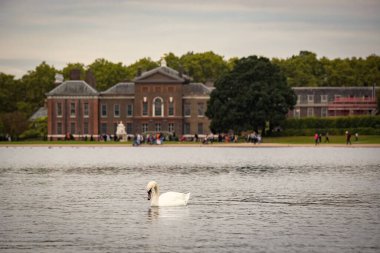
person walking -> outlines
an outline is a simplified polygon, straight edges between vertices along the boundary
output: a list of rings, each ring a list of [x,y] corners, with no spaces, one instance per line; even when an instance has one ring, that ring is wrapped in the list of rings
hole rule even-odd
[[[315,144],[316,145],[318,145],[319,139],[319,134],[317,133],[316,132],[314,136]]]
[[[348,131],[346,131],[346,145],[350,144],[351,146],[351,133]]]
[[[329,136],[328,132],[326,132],[325,137],[325,143],[329,143]]]

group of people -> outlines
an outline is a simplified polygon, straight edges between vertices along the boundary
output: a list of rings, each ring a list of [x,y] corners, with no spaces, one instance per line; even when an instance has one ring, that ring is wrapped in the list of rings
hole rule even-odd
[[[314,137],[315,145],[317,145],[321,143],[322,141],[322,135],[323,134],[315,132]],[[351,141],[352,134],[348,131],[345,132],[346,145],[350,145],[352,144]],[[324,136],[325,136],[325,140],[324,143],[329,143],[330,141],[328,132],[326,132]],[[359,139],[359,134],[357,133],[355,133],[355,141],[358,141]]]
[[[262,142],[262,138],[260,134],[256,133],[256,131],[253,131],[252,133],[247,136],[247,142],[248,142],[256,144],[260,144]]]
[[[315,133],[314,136],[315,145],[317,145],[321,143],[322,141],[322,134],[320,133]],[[329,134],[327,131],[324,136],[325,136],[325,141],[323,142],[328,143],[329,143],[330,139],[329,141]]]
[[[163,144],[163,143],[165,139],[164,135],[160,133],[155,133],[157,134],[147,134],[144,138],[144,136],[140,134],[136,134],[134,138],[133,145],[134,146],[138,146],[142,144],[142,143],[149,144],[155,144],[159,145]]]

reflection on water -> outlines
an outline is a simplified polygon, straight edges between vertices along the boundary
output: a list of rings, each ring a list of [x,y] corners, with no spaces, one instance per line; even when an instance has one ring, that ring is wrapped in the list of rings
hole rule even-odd
[[[257,252],[380,252],[380,149],[366,148],[351,149],[337,148],[282,148],[260,149],[206,148],[117,148],[0,148],[0,252]],[[150,179],[159,182],[161,192],[172,191],[191,192],[190,204],[185,207],[150,207],[150,202],[146,198],[145,186]]]

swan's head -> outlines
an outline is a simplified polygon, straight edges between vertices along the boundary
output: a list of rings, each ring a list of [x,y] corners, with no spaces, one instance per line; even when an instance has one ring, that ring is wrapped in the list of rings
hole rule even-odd
[[[152,191],[155,191],[157,194],[158,190],[158,186],[156,182],[154,181],[150,181],[147,185],[146,187],[148,195],[148,200],[150,200],[151,199]]]

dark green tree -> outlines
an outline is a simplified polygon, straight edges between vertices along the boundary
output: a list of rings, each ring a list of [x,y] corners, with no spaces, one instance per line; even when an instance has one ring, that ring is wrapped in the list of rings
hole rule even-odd
[[[265,126],[268,121],[270,129],[279,124],[284,120],[289,109],[293,108],[296,102],[296,97],[293,91],[287,84],[286,79],[278,67],[270,62],[268,58],[253,56],[237,60],[234,68],[219,79],[215,84],[216,89],[212,90],[206,114],[211,120],[211,129],[215,132],[226,132],[231,129],[238,133],[242,131],[255,130],[263,130],[265,135]]]
[[[36,70],[28,71],[28,74],[24,75],[21,80],[21,85],[19,94],[24,98],[17,103],[18,110],[28,113],[26,115],[30,115],[40,107],[44,105],[45,95],[47,92],[54,88],[54,84],[55,76],[56,72],[57,72],[55,68],[43,62],[34,69]]]
[[[18,102],[20,96],[18,94],[20,87],[19,81],[14,79],[14,76],[5,74],[4,73],[0,73],[0,113],[5,112],[11,112],[17,109],[17,100]]]

